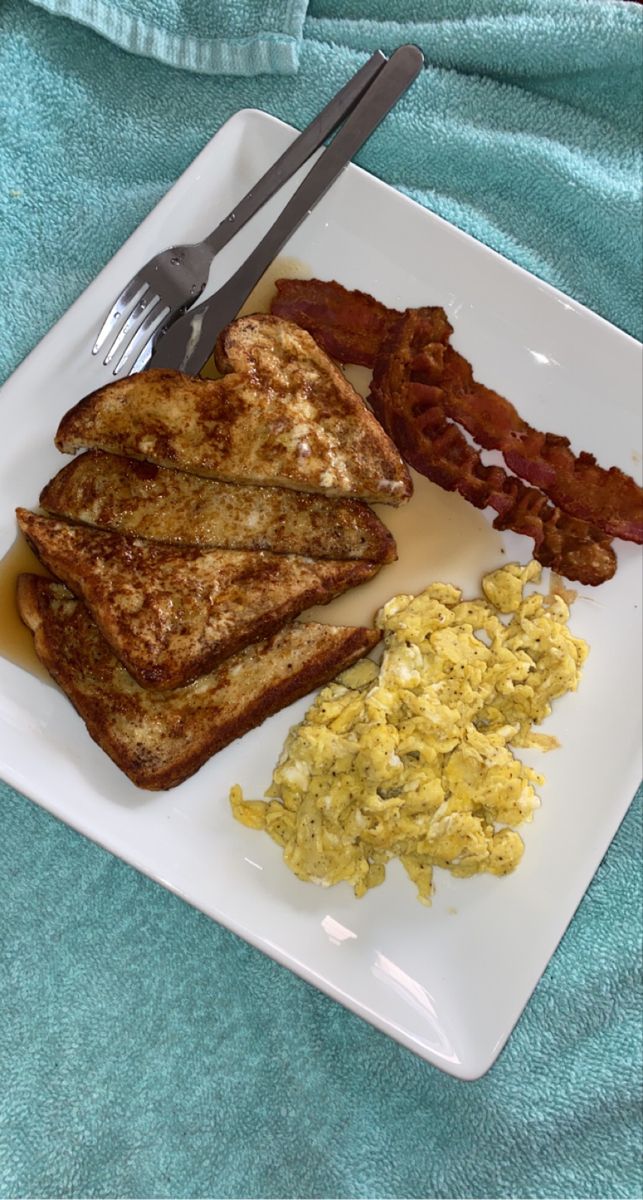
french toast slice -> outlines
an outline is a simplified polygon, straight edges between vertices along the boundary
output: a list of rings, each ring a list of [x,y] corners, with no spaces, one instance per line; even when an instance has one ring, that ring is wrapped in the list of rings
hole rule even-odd
[[[264,314],[238,318],[221,333],[216,349],[216,362],[224,377],[217,380],[194,378],[175,371],[151,369],[109,384],[84,398],[62,418],[55,439],[60,451],[73,453],[82,448],[100,449],[227,482],[284,487],[397,505],[408,499],[413,491],[409,472],[393,442],[339,369],[308,333],[292,323]]]
[[[170,689],[186,685],[250,643],[269,636],[308,607],[324,603],[375,574],[381,565],[362,561],[313,560],[299,556],[228,550],[204,550],[194,547],[176,547],[98,530],[18,509],[18,525],[42,563],[84,601],[107,642],[135,679],[144,687]]]
[[[290,624],[270,638],[246,648],[194,683],[169,693],[142,689],[116,658],[89,615],[88,610],[64,585],[33,575],[21,575],[18,584],[18,605],[21,617],[34,634],[36,654],[84,720],[90,735],[137,787],[156,791],[177,786],[200,768],[208,758],[276,712],[332,678],[372,648],[382,636],[376,630],[301,623]]]
[[[317,558],[342,559],[364,559],[374,562],[390,562],[396,558],[395,540],[384,524],[365,503],[351,499],[338,499],[289,489],[229,484],[100,451],[87,451],[63,467],[41,492],[40,503],[48,512],[111,531],[124,532],[162,542],[245,550],[264,550],[280,554],[298,554]]]

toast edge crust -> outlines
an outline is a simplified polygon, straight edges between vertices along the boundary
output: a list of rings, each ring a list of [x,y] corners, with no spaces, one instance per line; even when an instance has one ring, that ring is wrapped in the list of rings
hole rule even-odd
[[[275,544],[265,544],[265,538],[260,544],[248,535],[247,540],[222,536],[214,540],[199,538],[191,530],[189,536],[162,536],[141,531],[128,525],[126,505],[122,519],[117,513],[112,520],[100,521],[88,514],[75,490],[77,474],[82,474],[89,461],[92,466],[102,460],[110,459],[138,466],[143,461],[98,450],[88,450],[78,455],[60,469],[41,490],[38,503],[47,513],[91,527],[113,532],[128,534],[171,545],[192,545],[207,549],[214,548],[251,550],[287,554],[299,554],[322,559],[333,558],[345,561],[367,561],[387,564],[397,560],[397,548],[395,539],[386,525],[366,502],[346,497],[337,498],[337,504],[361,506],[355,509],[355,520],[361,515],[370,540],[365,552],[352,554],[320,553],[317,547],[292,546],[284,549],[275,539]],[[164,467],[158,467],[158,471],[180,476],[188,473]],[[266,492],[276,491],[297,494],[294,489],[264,488]],[[318,493],[300,492],[300,496],[314,498]],[[237,483],[229,486],[244,491],[244,484]]]
[[[109,732],[93,713],[85,713],[65,682],[48,647],[40,601],[43,594],[51,589],[52,582],[41,577],[24,574],[18,577],[17,602],[21,618],[34,635],[35,650],[40,660],[70,701],[84,722],[91,737],[136,786],[147,791],[167,790],[185,781],[216,753],[288,705],[331,680],[341,671],[362,657],[380,641],[382,635],[378,630],[361,627],[346,627],[346,636],[340,644],[321,655],[311,657],[295,672],[272,683],[250,698],[241,716],[220,724],[208,742],[179,762],[159,769],[140,767],[124,758],[121,745],[109,736]]]
[[[364,489],[327,488],[311,481],[293,480],[287,476],[247,477],[246,482],[259,486],[277,486],[330,495],[352,497],[370,503],[379,503],[396,507],[407,502],[413,494],[413,484],[408,466],[396,446],[371,411],[344,377],[338,366],[322,349],[306,330],[292,322],[264,313],[257,313],[234,319],[220,334],[215,347],[215,359],[224,379],[230,374],[242,374],[240,367],[232,361],[239,331],[256,324],[288,326],[314,348],[314,355],[326,359],[329,374],[336,379],[338,387],[350,389],[364,406],[364,415],[370,429],[371,438],[377,443],[382,459],[382,470],[391,473],[393,486],[375,491]],[[118,387],[121,380],[98,388],[79,400],[60,420],[54,439],[56,447],[63,453],[72,454],[81,449],[92,448],[110,453],[123,453],[95,437],[87,438],[84,434],[84,418],[108,389]],[[207,477],[237,483],[239,478],[218,470],[200,470],[184,465],[182,469]],[[171,382],[181,377],[181,373],[167,369],[152,370],[149,374]],[[146,460],[168,468],[181,469],[181,464],[172,459],[155,455]],[[204,388],[221,382],[198,378]],[[138,457],[131,449],[127,453],[132,457]]]
[[[299,592],[296,601],[289,597],[257,616],[253,624],[241,631],[233,629],[213,647],[202,650],[183,664],[166,654],[150,664],[147,655],[141,653],[136,642],[131,646],[124,640],[116,636],[114,623],[104,618],[100,604],[94,604],[82,577],[61,569],[57,556],[39,539],[33,525],[48,519],[18,507],[16,511],[19,528],[36,556],[44,566],[86,605],[101,634],[117,657],[140,686],[147,689],[171,691],[189,684],[208,673],[246,647],[269,638],[308,608],[329,603],[339,595],[366,582],[379,572],[383,564],[359,560],[342,560],[343,578],[331,585],[312,581],[309,586]],[[115,534],[126,543],[132,538],[125,534]],[[320,565],[327,565],[334,560],[320,560]],[[76,523],[64,522],[73,527]]]

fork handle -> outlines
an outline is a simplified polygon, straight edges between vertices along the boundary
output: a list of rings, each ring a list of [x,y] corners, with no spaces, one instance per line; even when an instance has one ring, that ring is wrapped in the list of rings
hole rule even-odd
[[[218,334],[235,316],[251,291],[285,243],[416,77],[424,62],[422,53],[416,46],[406,45],[396,50],[377,76],[331,143],[326,148],[257,247],[227,283],[206,301],[196,306],[171,326],[161,339],[148,365],[153,368],[174,368],[188,374],[197,374],[210,356]]]
[[[378,49],[300,134],[227,216],[203,242],[210,250],[213,256],[221,250],[262,206],[282,187],[322,144],[325,140],[352,111],[387,61],[386,56]]]

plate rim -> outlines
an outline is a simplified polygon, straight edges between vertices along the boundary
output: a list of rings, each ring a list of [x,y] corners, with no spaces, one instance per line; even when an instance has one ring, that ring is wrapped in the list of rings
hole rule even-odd
[[[189,163],[98,272],[4,380],[0,385],[0,395],[30,361],[33,356],[56,330],[61,322],[75,309],[118,257],[125,253],[140,231],[165,202],[169,201],[185,175],[193,171],[201,159],[206,156],[213,141],[228,128],[257,118],[289,133],[298,134],[297,128],[268,112],[252,106],[237,110],[222,123]],[[548,281],[541,278],[468,232],[443,217],[356,163],[351,162],[347,169],[352,173],[357,172],[379,188],[395,193],[401,201],[422,212],[481,251],[508,266],[525,280],[534,281],[553,296],[572,306],[575,311],[607,328],[643,356],[643,343],[600,314]]]
[[[0,770],[9,785],[81,835],[128,864],[239,936],[254,947],[337,1001],[345,1007],[437,1068],[462,1080],[476,1080],[486,1073],[501,1053],[554,953],[555,948],[540,967],[527,997],[519,1001],[514,1019],[489,1053],[465,1063],[446,1065],[430,1050],[378,1012],[353,999],[315,969],[273,943],[268,947],[264,939],[227,914],[205,908],[168,880],[156,875],[133,854],[113,845],[110,834],[99,836],[84,825],[81,813],[77,822],[61,816],[53,804],[3,761]],[[257,108],[243,108],[231,115],[215,132],[185,169],[83,290],[12,372],[0,388],[0,394],[16,381],[19,387],[23,371],[55,335],[61,323],[82,305],[88,292],[96,287],[118,258],[127,258],[133,242],[162,206],[168,203],[186,174],[192,173],[201,159],[209,154],[212,144],[224,130],[238,125],[240,143],[248,121],[259,120],[294,135],[297,131],[293,126]],[[621,339],[628,350],[643,351],[641,343],[602,316],[437,214],[356,164],[351,164],[350,170],[363,176],[373,185],[395,195],[396,199],[411,206],[459,237],[485,255],[490,255],[531,284],[535,283],[558,299],[564,300],[584,319],[590,318]],[[630,799],[615,818],[607,844],[592,863],[588,882],[582,890],[556,941],[557,947],[586,893],[587,887],[637,794],[636,784]]]

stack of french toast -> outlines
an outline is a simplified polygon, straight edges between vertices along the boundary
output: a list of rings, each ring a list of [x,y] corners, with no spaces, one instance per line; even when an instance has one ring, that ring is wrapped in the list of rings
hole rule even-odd
[[[409,472],[392,442],[340,370],[306,331],[280,318],[259,314],[235,320],[220,336],[214,355],[220,379],[208,380],[153,370],[111,384],[84,398],[61,419],[55,443],[64,454],[82,451],[43,488],[40,513],[18,508],[19,527],[52,578],[22,574],[18,584],[19,614],[33,632],[37,655],[82,716],[92,737],[139,788],[172,788],[196,771],[210,756],[278,710],[329,680],[377,644],[378,631],[295,620],[306,610],[368,580],[396,555],[395,541],[368,503],[401,504],[412,495]]]

